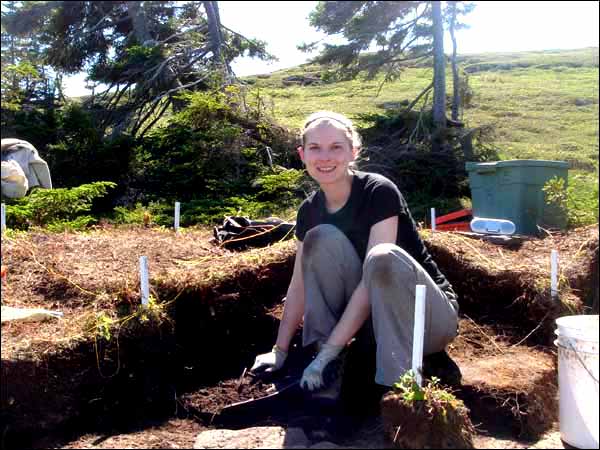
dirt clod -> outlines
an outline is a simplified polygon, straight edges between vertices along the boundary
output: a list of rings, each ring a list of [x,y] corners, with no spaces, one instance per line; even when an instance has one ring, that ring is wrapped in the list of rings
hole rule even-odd
[[[437,403],[426,400],[409,401],[405,400],[400,392],[390,392],[383,397],[381,403],[381,411],[386,434],[395,447],[411,449],[436,448],[444,449],[459,448],[473,448],[473,442],[472,437],[475,431],[469,417],[468,410],[461,401]]]

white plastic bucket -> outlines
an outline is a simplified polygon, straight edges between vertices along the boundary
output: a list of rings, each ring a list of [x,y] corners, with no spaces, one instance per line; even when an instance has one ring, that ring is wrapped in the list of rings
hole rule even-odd
[[[563,317],[556,319],[557,328],[555,332],[558,337],[555,342],[558,348],[559,413],[561,439],[569,445],[579,448],[599,448],[599,423],[598,419],[599,405],[599,386],[598,382],[599,370],[599,315],[577,315]]]

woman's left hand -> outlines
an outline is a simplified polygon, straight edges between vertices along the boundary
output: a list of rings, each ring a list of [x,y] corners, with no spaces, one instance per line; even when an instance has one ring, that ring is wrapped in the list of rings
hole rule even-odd
[[[299,385],[304,389],[311,391],[318,390],[324,386],[323,373],[325,369],[332,361],[336,359],[343,349],[343,346],[337,346],[325,343],[315,359],[311,363],[304,371]]]

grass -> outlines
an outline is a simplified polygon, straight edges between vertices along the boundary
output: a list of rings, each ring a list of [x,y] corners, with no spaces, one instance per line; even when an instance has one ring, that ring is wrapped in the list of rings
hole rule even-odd
[[[399,80],[384,86],[379,96],[375,96],[380,84],[379,80],[367,81],[359,80],[345,81],[328,84],[308,86],[283,86],[282,79],[293,74],[309,75],[319,71],[314,66],[308,65],[297,68],[274,72],[269,79],[257,78],[252,90],[253,94],[260,90],[260,95],[265,98],[275,119],[283,125],[292,128],[300,128],[304,119],[312,112],[319,109],[328,109],[337,111],[354,118],[359,114],[380,112],[383,103],[392,101],[396,102],[405,99],[411,99],[430,83],[431,70],[426,68],[417,68],[411,69]],[[358,121],[357,125],[367,125]]]
[[[595,216],[597,221],[597,201],[593,201],[598,183],[598,102],[598,47],[573,50],[552,50],[537,52],[477,54],[460,57],[462,67],[468,71],[469,86],[475,91],[470,107],[464,110],[463,121],[470,127],[493,125],[495,132],[494,144],[497,148],[501,159],[529,159],[562,160],[570,163],[569,176],[590,201],[589,209],[596,208]],[[370,81],[356,80],[305,86],[294,85],[286,86],[281,81],[291,75],[305,75],[326,74],[326,69],[313,64],[306,64],[295,68],[274,72],[268,76],[246,78],[252,83],[249,89],[249,96],[260,95],[277,121],[291,129],[299,129],[306,115],[320,109],[335,110],[356,119],[357,126],[368,125],[357,118],[359,114],[383,112],[386,103],[412,99],[428,85],[432,77],[432,69],[428,67],[408,67],[398,80],[385,84],[377,96],[381,79]],[[446,77],[448,94],[452,93],[452,79],[449,66]]]
[[[500,155],[504,158],[528,158],[566,160],[572,159],[589,163],[597,169],[598,149],[598,68],[571,68],[561,71],[546,69],[531,68],[513,70],[501,73],[495,72],[482,72],[471,75],[470,82],[475,94],[473,107],[465,110],[465,119],[472,127],[492,123],[497,131],[497,144],[501,151]]]
[[[459,56],[459,60],[469,70],[488,70],[506,66],[513,67],[527,67],[538,66],[542,68],[551,67],[598,67],[598,52],[597,48],[588,47],[579,49],[567,50],[553,50],[522,52],[490,53],[475,54]]]

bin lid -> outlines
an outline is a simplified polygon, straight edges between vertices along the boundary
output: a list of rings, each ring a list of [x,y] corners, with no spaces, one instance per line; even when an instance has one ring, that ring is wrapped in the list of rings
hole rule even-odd
[[[470,224],[471,230],[478,233],[491,234],[511,235],[515,233],[516,229],[515,225],[512,221],[500,219],[474,217]]]
[[[481,170],[482,169],[493,170],[505,167],[551,167],[568,169],[569,163],[565,161],[541,160],[531,160],[525,159],[523,160],[507,160],[481,163],[471,162],[466,162],[465,167],[467,171]]]

